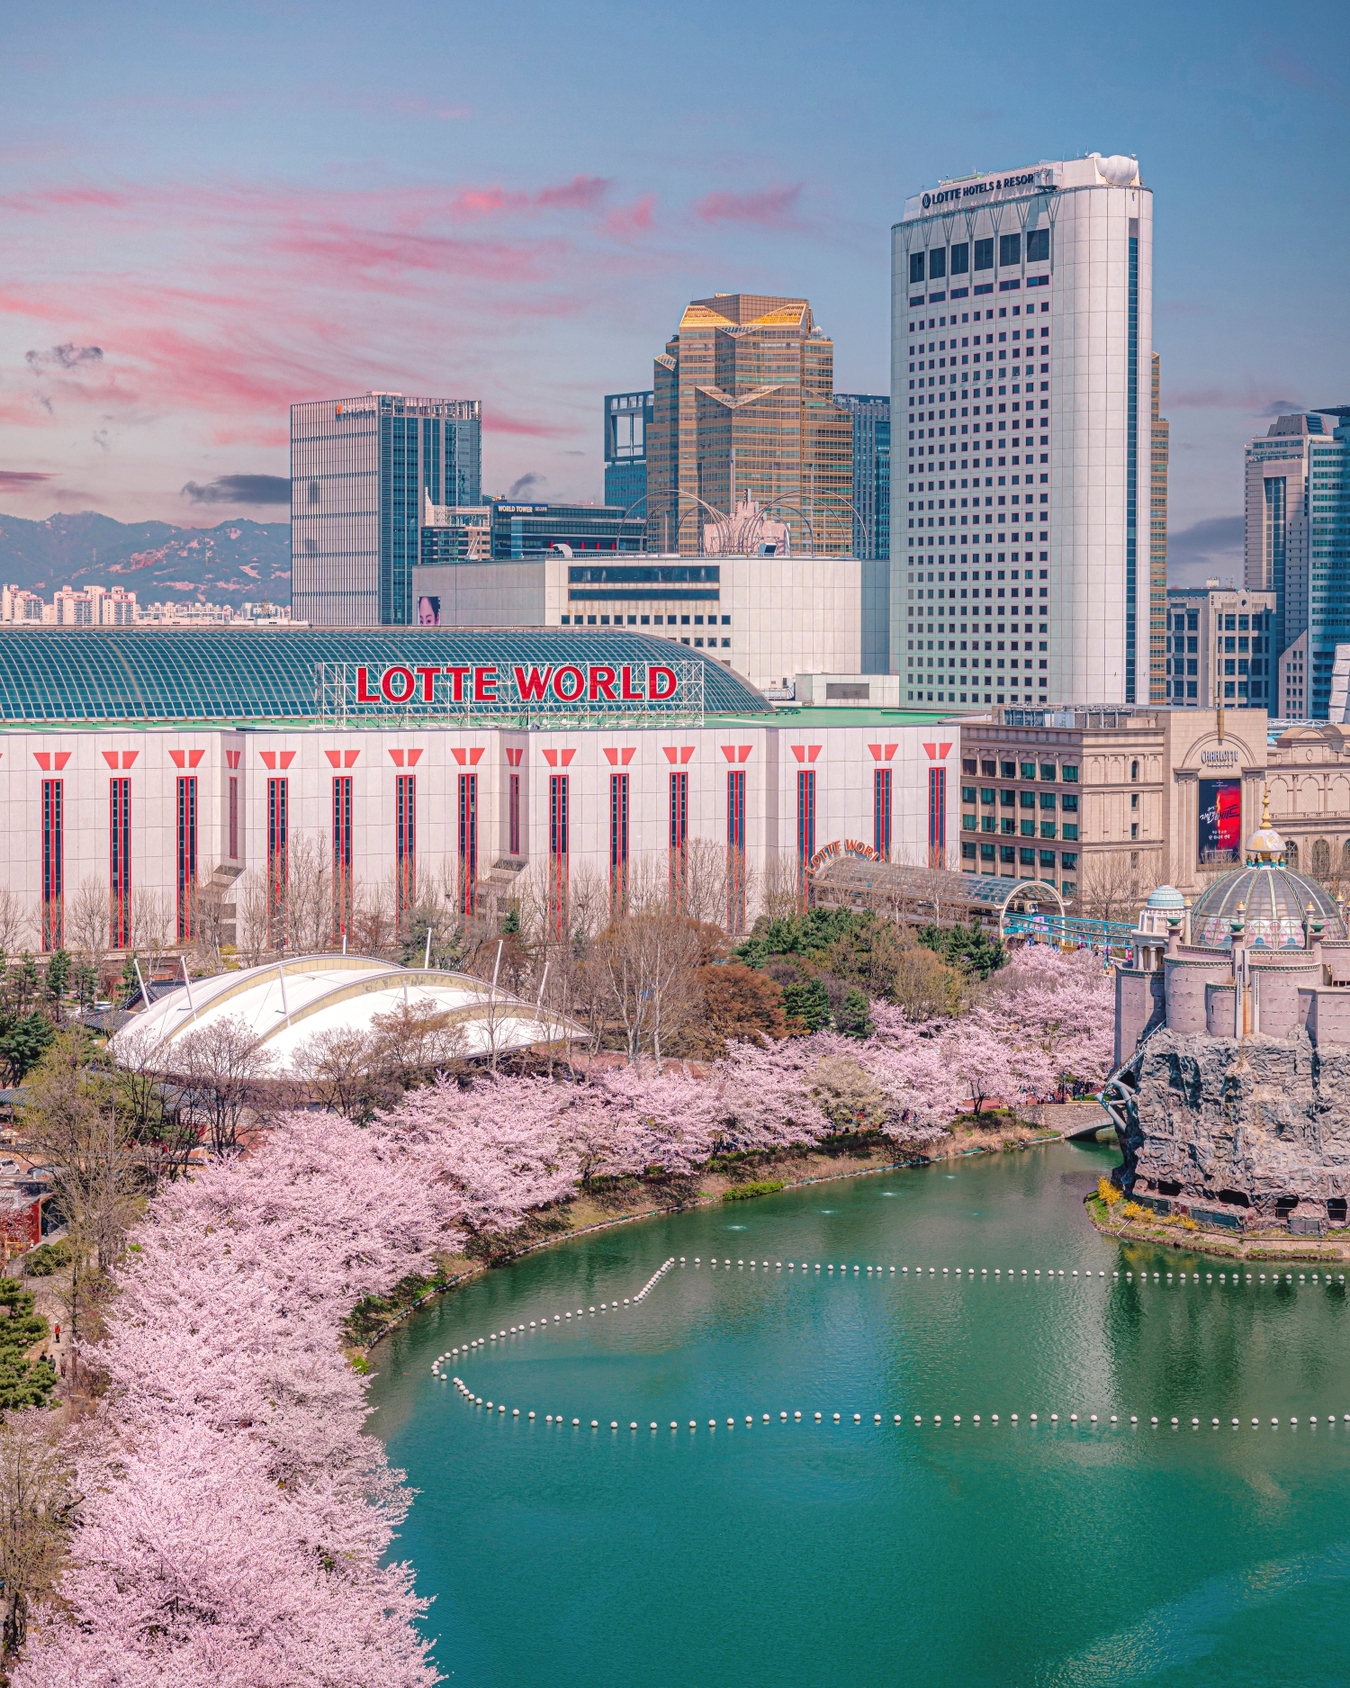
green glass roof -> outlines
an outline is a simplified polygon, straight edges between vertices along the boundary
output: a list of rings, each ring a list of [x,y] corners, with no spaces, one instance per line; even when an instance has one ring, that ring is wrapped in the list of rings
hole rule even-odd
[[[381,673],[391,665],[497,666],[505,678],[517,664],[542,668],[575,663],[644,669],[663,662],[701,675],[705,714],[770,715],[772,706],[751,684],[693,648],[619,629],[454,630],[407,628],[345,630],[113,629],[0,629],[0,720],[7,724],[313,720],[328,712],[320,698],[320,676],[346,663],[348,687],[354,686],[357,666]],[[486,720],[520,716],[512,685],[504,685],[500,705],[475,704],[456,713]],[[644,711],[659,719],[662,707],[653,703]],[[682,713],[687,700],[680,698],[669,712]]]

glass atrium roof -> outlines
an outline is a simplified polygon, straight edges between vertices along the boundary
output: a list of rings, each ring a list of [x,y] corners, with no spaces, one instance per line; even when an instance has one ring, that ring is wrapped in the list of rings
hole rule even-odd
[[[700,714],[767,714],[772,706],[750,683],[694,649],[621,629],[449,630],[401,628],[352,630],[109,629],[0,630],[0,721],[8,725],[58,723],[97,725],[111,722],[312,720],[328,712],[320,693],[344,664],[349,696],[358,665],[379,673],[391,665],[498,666],[505,681],[514,665],[607,664],[616,668],[668,663],[701,681]],[[453,715],[491,722],[523,716],[512,685],[503,685],[501,703],[460,706]],[[554,702],[536,718],[563,724],[563,705]],[[408,707],[404,719],[432,719],[449,712]],[[578,704],[573,716],[598,720],[604,710]],[[682,697],[666,712],[684,714],[688,706]],[[651,703],[644,711],[660,720],[663,706]]]
[[[1217,879],[1197,900],[1192,911],[1191,934],[1194,947],[1228,949],[1232,943],[1231,922],[1241,914],[1245,927],[1245,941],[1250,947],[1303,948],[1305,943],[1303,924],[1307,907],[1311,903],[1314,915],[1325,923],[1323,937],[1340,940],[1346,936],[1345,924],[1333,899],[1320,883],[1286,867],[1270,864],[1249,865]]]

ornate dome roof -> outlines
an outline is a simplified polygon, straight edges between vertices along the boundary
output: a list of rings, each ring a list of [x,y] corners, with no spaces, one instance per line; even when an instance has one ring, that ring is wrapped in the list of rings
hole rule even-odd
[[[1328,938],[1345,938],[1346,925],[1333,899],[1319,882],[1279,864],[1261,862],[1236,870],[1215,881],[1193,905],[1191,926],[1192,944],[1202,948],[1229,949],[1233,940],[1229,923],[1240,918],[1245,921],[1245,939],[1249,946],[1271,948],[1304,947],[1303,923],[1308,903],[1312,904],[1314,918],[1325,922],[1323,935]]]
[[[1153,909],[1176,910],[1184,910],[1185,900],[1181,893],[1170,885],[1159,885],[1149,895],[1146,906]]]

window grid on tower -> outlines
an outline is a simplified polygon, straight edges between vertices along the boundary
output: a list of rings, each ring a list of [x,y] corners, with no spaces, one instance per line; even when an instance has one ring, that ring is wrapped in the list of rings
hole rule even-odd
[[[42,780],[41,803],[42,846],[42,883],[41,938],[43,950],[49,952],[62,948],[64,940],[63,901],[64,883],[64,780]]]

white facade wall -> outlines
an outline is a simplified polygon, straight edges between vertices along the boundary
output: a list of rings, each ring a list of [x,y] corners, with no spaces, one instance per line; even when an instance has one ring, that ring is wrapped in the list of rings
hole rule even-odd
[[[920,650],[941,650],[945,675],[933,702],[1148,702],[1150,379],[1152,347],[1152,198],[1132,159],[1092,157],[943,182],[932,193],[912,197],[893,233],[891,667],[905,674]],[[969,271],[910,283],[912,257],[965,244],[973,258]],[[1022,235],[1019,261],[977,272],[973,260],[976,241]],[[929,623],[908,595],[921,569],[944,586],[946,616]],[[1011,582],[1046,592],[1046,610],[1013,630]],[[1049,261],[1028,261],[1025,234],[1049,228]],[[1034,324],[1036,357],[1012,363]],[[977,565],[981,589],[997,593],[975,612]]]
[[[420,568],[416,592],[438,596],[442,627],[625,626],[707,652],[763,690],[790,687],[796,674],[810,672],[860,673],[862,663],[862,562],[856,558],[709,556],[691,559],[627,553],[609,560],[582,553],[517,563],[466,563]],[[673,585],[667,598],[659,586],[602,585],[574,580],[576,573],[647,574],[709,572],[705,582]]]
[[[68,943],[72,902],[87,883],[107,891],[110,880],[110,779],[131,779],[131,873],[134,912],[145,891],[158,892],[171,909],[176,899],[178,779],[197,778],[197,878],[205,884],[219,867],[262,875],[267,864],[268,780],[286,778],[290,847],[302,836],[331,845],[333,778],[353,777],[353,877],[367,886],[390,885],[396,870],[396,778],[415,775],[418,883],[454,884],[458,868],[458,779],[471,771],[478,776],[479,880],[508,852],[509,775],[521,775],[521,853],[529,863],[549,861],[550,777],[565,774],[569,781],[569,872],[607,876],[610,862],[610,778],[618,772],[629,775],[629,860],[668,861],[672,772],[688,774],[688,838],[727,843],[728,769],[746,772],[746,861],[752,875],[798,848],[798,774],[815,774],[815,850],[836,841],[874,841],[874,770],[892,769],[892,859],[928,862],[930,766],[947,767],[944,865],[955,867],[958,735],[949,727],[831,722],[811,715],[717,720],[700,727],[624,731],[412,728],[405,731],[187,729],[0,733],[0,821],[10,839],[6,878],[30,925],[23,942],[38,948],[43,880],[42,781],[62,781],[63,871]],[[238,854],[229,853],[229,779],[240,781]]]

